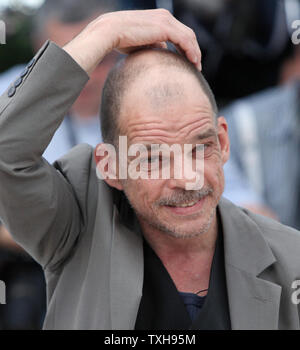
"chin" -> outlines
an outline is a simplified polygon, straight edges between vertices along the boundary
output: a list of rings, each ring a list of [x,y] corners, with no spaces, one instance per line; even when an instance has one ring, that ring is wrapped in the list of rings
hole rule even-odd
[[[199,231],[185,232],[178,231],[176,232],[172,231],[164,232],[167,234],[171,237],[178,239],[184,240],[193,239],[202,235],[203,234],[202,232],[198,230]]]
[[[213,211],[207,218],[203,218],[196,220],[187,220],[175,223],[174,220],[175,219],[162,222],[155,227],[162,232],[172,237],[182,239],[189,239],[197,237],[202,235],[208,232],[212,225],[214,217],[215,211]],[[172,224],[169,223],[172,222]]]

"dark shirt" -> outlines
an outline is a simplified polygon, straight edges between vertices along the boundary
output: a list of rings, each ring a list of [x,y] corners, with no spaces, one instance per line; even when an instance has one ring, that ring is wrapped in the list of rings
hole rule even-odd
[[[202,307],[191,317],[173,281],[161,261],[144,239],[144,274],[143,293],[139,308],[135,326],[135,330],[183,330],[192,329],[215,330],[231,329],[224,264],[224,259],[223,236],[221,223],[219,220],[219,230],[210,276],[209,289]]]
[[[179,292],[179,294],[181,297],[191,320],[194,321],[196,318],[205,301],[206,296],[200,296],[198,295],[193,293]]]

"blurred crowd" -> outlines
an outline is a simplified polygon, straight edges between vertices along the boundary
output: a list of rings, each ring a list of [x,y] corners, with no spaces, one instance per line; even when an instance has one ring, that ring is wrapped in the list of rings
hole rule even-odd
[[[132,0],[45,0],[40,8],[30,15],[30,37],[29,44],[33,53],[49,38],[60,46],[68,42],[90,21],[102,13],[126,9],[149,9],[159,7],[167,8],[182,22],[195,30],[203,55],[203,72],[214,92],[222,115],[227,119],[231,144],[231,158],[225,166],[225,196],[235,203],[259,214],[267,216],[300,230],[300,44],[296,45],[291,40],[293,30],[292,23],[300,18],[300,0]],[[6,283],[6,304],[0,305],[0,329],[41,329],[46,307],[46,293],[43,272],[39,265],[22,250],[11,238],[6,228],[0,224],[0,279]],[[92,74],[91,78],[64,120],[44,154],[50,164],[78,143],[88,143],[94,146],[101,141],[99,120],[100,96],[107,73],[119,58],[117,53],[112,53],[105,58]],[[0,73],[0,95],[21,74],[26,65],[25,58],[23,63],[12,66]]]

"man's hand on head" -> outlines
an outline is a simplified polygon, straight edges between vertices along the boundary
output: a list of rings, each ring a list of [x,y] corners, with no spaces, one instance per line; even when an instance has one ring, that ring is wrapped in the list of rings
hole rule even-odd
[[[104,14],[100,16],[85,27],[83,31],[62,48],[90,75],[101,60],[110,52],[115,49],[125,53],[129,53],[143,47],[155,47],[166,48],[166,42],[170,41],[193,63],[201,70],[201,54],[194,31],[174,18],[169,11],[162,9],[154,10],[121,11]]]

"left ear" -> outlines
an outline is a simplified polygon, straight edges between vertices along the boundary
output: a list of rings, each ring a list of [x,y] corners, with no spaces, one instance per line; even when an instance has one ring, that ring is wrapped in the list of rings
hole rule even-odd
[[[218,127],[217,125],[218,131],[218,137],[220,145],[222,161],[224,165],[225,164],[229,158],[230,152],[230,142],[228,134],[228,126],[226,121],[224,117],[223,116],[219,116],[221,117],[218,117]]]

